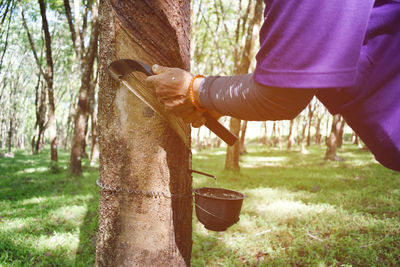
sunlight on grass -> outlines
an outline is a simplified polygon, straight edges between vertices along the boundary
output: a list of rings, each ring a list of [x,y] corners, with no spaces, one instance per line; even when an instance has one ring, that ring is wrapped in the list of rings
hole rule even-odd
[[[303,192],[292,192],[285,190],[266,188],[255,188],[257,189],[247,190],[245,192],[249,197],[248,201],[245,201],[246,210],[254,212],[271,219],[282,218],[287,218],[297,216],[303,216],[309,214],[330,213],[334,213],[336,209],[332,206],[327,204],[306,204],[301,201],[293,199],[302,197],[306,198],[309,193]]]
[[[23,170],[16,172],[16,174],[25,174],[29,173],[44,172],[48,171],[48,167],[40,166],[42,167],[31,168],[27,168]]]
[[[52,219],[57,222],[62,223],[70,223],[71,225],[78,226],[81,224],[84,217],[87,211],[87,207],[85,206],[80,206],[75,205],[71,206],[65,206],[51,212],[50,214]]]
[[[261,157],[253,156],[251,157],[242,157],[243,161],[240,165],[244,168],[248,168],[267,167],[275,167],[284,166],[284,164],[287,160],[287,157]]]
[[[329,205],[325,204],[319,205],[305,204],[300,201],[294,201],[282,200],[280,201],[276,201],[272,203],[268,204],[262,204],[257,206],[256,211],[268,218],[288,218],[305,216],[310,215],[317,215],[323,213],[329,213],[331,214],[336,212],[335,208]]]
[[[76,251],[77,248],[79,243],[79,232],[71,233],[63,233],[55,232],[50,236],[44,235],[40,236],[36,239],[32,240],[38,250],[45,251],[49,251],[56,250],[61,248],[66,250],[75,251]]]
[[[209,158],[205,155],[196,155],[196,158],[203,159],[207,159]],[[194,153],[193,152],[193,154],[194,154]]]
[[[27,199],[22,200],[22,205],[27,205],[45,203],[45,202],[52,203],[62,203],[66,201],[66,198],[67,200],[76,202],[87,201],[93,198],[93,194],[88,194],[84,195],[79,195],[69,196],[63,195],[47,197],[35,197]]]
[[[13,219],[9,220],[10,219],[4,220],[0,223],[0,227],[1,231],[8,231],[8,232],[12,231],[16,231],[24,229],[29,223],[32,223],[32,220],[27,219],[15,218],[17,219]]]
[[[30,199],[26,199],[22,201],[22,205],[34,204],[38,204],[45,201],[48,201],[49,198],[45,197],[34,197]]]

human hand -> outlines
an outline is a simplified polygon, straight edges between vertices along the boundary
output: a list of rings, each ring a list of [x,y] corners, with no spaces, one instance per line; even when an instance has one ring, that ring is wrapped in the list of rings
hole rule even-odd
[[[166,111],[184,119],[184,122],[191,123],[193,127],[199,127],[204,124],[206,121],[202,114],[191,102],[188,88],[193,76],[187,71],[177,68],[170,68],[157,65],[153,65],[152,69],[155,75],[149,76],[146,80],[146,86],[156,89],[156,93],[160,98],[161,102],[165,105]],[[197,78],[193,87],[196,95],[202,78]]]

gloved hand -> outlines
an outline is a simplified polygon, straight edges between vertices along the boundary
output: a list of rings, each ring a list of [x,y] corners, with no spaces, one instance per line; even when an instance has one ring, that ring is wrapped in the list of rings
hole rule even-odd
[[[162,103],[165,105],[166,111],[183,118],[186,123],[191,123],[193,127],[199,127],[205,124],[206,121],[201,112],[192,104],[189,93],[189,85],[193,76],[192,74],[184,70],[177,68],[170,68],[153,64],[152,69],[155,75],[149,76],[146,80],[146,86],[150,88],[154,88]],[[193,88],[194,94],[198,104],[200,102],[198,96],[198,89],[203,78],[198,78],[194,81]]]

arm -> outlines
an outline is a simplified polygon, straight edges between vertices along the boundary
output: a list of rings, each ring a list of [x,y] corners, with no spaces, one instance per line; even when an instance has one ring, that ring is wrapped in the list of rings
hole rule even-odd
[[[254,81],[252,74],[251,74],[224,77],[209,77],[205,79],[196,79],[194,85],[194,93],[196,101],[199,105],[208,109],[208,111],[216,117],[223,115],[227,115],[247,120],[276,120],[291,119],[304,109],[313,96],[315,91],[310,89],[301,89],[279,88],[264,86]],[[189,95],[188,88],[192,75],[184,70],[173,68],[169,68],[158,66],[153,67],[153,71],[158,75],[150,76],[147,80],[147,85],[156,88],[156,91],[168,111],[180,117],[184,118],[186,122],[192,123],[193,127],[198,127],[205,123],[205,120],[201,113],[192,105]]]
[[[258,83],[253,79],[253,74],[240,75],[224,77],[208,77],[202,82],[198,91],[200,104],[204,107],[222,114],[246,120],[283,120],[292,119],[298,115],[307,105],[315,94],[315,90],[306,89],[281,88],[265,86]]]

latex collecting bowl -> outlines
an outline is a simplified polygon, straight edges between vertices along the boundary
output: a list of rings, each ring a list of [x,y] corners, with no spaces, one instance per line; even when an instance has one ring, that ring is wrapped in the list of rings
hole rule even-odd
[[[202,187],[194,190],[195,196],[195,209],[198,220],[204,225],[206,229],[214,231],[225,231],[229,227],[238,222],[243,200],[246,196],[239,192],[221,188],[216,188]]]

